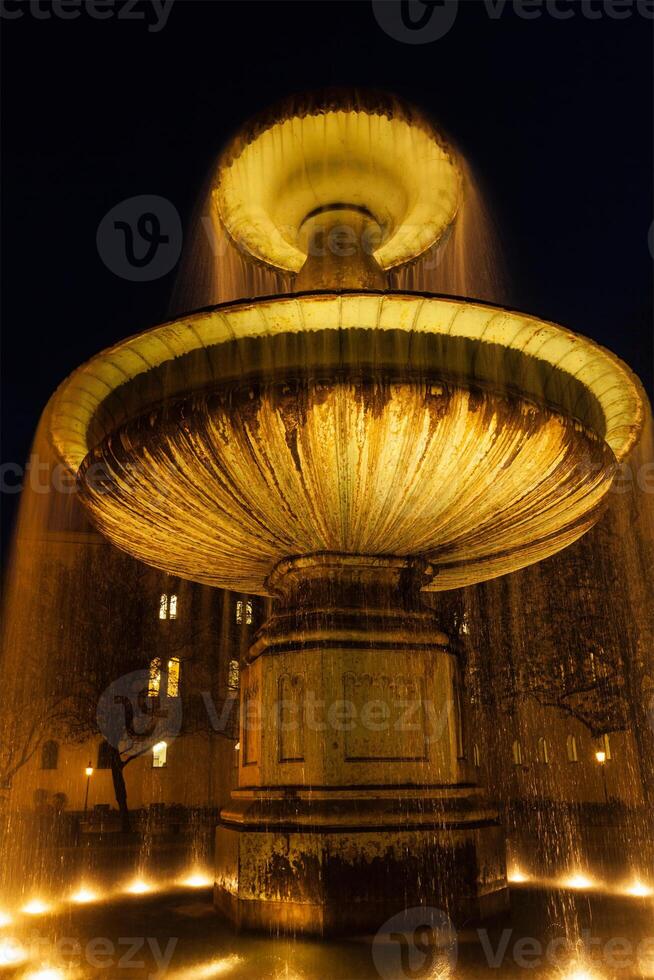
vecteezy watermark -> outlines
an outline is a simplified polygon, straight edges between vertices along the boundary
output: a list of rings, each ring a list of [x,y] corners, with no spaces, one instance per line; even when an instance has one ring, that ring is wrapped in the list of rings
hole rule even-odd
[[[149,32],[158,33],[166,26],[175,0],[0,0],[0,19],[9,20],[18,20],[26,16],[42,21],[54,19],[63,20],[75,20],[83,15],[95,20],[107,20],[113,18],[119,21],[145,23]]]
[[[378,23],[388,35],[398,41],[409,44],[422,44],[431,43],[444,37],[454,25],[458,11],[458,0],[372,0],[373,12]]]
[[[439,909],[425,906],[410,908],[395,915],[382,925],[373,940],[372,949],[373,964],[382,980],[397,980],[423,978],[431,980],[448,977],[457,962],[458,946],[456,929],[447,914]]]
[[[99,730],[109,744],[124,754],[136,750],[140,753],[163,741],[170,741],[180,734],[182,723],[182,703],[180,697],[170,697],[165,693],[157,691],[153,697],[151,670],[143,669],[123,675],[107,687],[99,699],[96,715]]]
[[[38,967],[30,976],[44,976],[59,975],[59,970],[73,971],[76,976],[79,970],[102,970],[121,971],[144,971],[154,967],[151,973],[138,973],[152,980],[166,975],[178,942],[178,937],[170,937],[165,942],[154,937],[122,937],[115,940],[104,936],[96,936],[82,941],[76,937],[62,936],[56,939],[33,933],[27,937],[17,938],[5,935],[0,940],[0,955],[3,963],[16,964],[28,963]]]
[[[531,21],[546,17],[562,21],[579,18],[593,21],[603,19],[624,20],[637,16],[654,21],[654,0],[482,0],[477,5],[492,20],[497,20],[507,13],[512,13],[521,20]],[[446,36],[455,24],[460,0],[373,0],[372,4],[374,15],[379,25],[389,36],[402,43],[415,44],[425,44],[434,42]]]
[[[183,239],[182,224],[178,211],[170,201],[158,195],[140,195],[125,200],[114,206],[103,218],[99,225],[96,238],[97,249],[103,262],[113,273],[121,278],[136,282],[153,281],[169,273],[179,260]]]
[[[65,496],[77,493],[77,482],[75,476],[64,463],[56,463],[33,452],[24,467],[20,463],[8,462],[0,464],[0,494],[16,495],[26,489],[35,494],[44,495],[54,492]],[[623,461],[615,467],[609,494],[624,495],[630,493],[654,494],[654,461],[647,461],[637,465],[630,461]],[[84,473],[84,482],[93,492],[98,494],[111,493],[114,480],[102,460],[89,465]],[[159,487],[153,477],[138,460],[126,464],[122,472],[136,479],[147,476],[153,494],[164,501],[171,492],[169,487]],[[595,461],[581,459],[577,466],[580,477],[585,473],[589,477],[599,468]],[[457,476],[454,472],[447,486],[439,489],[453,493],[457,486]],[[496,472],[491,468],[487,474],[482,474],[480,478],[488,481],[490,486]],[[524,480],[525,468],[517,472],[516,479]],[[467,471],[462,468],[462,479],[467,480]]]
[[[645,937],[637,941],[618,936],[595,936],[585,929],[578,940],[564,935],[550,938],[547,942],[535,937],[516,935],[513,929],[503,929],[499,937],[493,940],[486,929],[477,929],[477,936],[487,964],[490,969],[500,971],[507,963],[529,972],[546,966],[557,971],[569,970],[568,976],[585,976],[595,967],[616,971],[625,976],[650,976],[649,970],[654,963],[654,937]]]

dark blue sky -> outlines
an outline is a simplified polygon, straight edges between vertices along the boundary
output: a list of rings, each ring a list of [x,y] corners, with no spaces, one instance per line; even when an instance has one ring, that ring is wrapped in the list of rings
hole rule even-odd
[[[254,0],[175,0],[164,30],[149,32],[146,22],[116,17],[125,0],[117,0],[112,17],[98,21],[83,13],[73,20],[37,19],[31,14],[2,22],[3,68],[3,460],[24,463],[39,414],[56,385],[79,363],[103,347],[164,317],[175,273],[151,283],[131,283],[113,276],[100,259],[95,242],[98,223],[111,206],[135,194],[157,194],[169,198],[187,219],[208,163],[226,137],[248,116],[290,92],[329,85],[354,84],[390,89],[428,108],[465,149],[493,193],[520,306],[593,337],[626,359],[652,391],[652,261],[647,238],[654,213],[652,198],[652,21],[640,17],[635,3],[627,19],[585,18],[581,4],[560,0],[558,7],[575,10],[571,19],[521,19],[510,2],[495,20],[481,1],[463,0],[449,33],[430,44],[400,44],[379,27],[369,0],[258,2]],[[4,533],[10,525],[17,497],[2,498]],[[589,9],[603,11],[600,0]]]

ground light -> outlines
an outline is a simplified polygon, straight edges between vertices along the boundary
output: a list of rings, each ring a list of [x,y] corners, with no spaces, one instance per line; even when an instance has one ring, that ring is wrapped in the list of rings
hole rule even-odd
[[[510,883],[514,883],[518,884],[523,883],[529,881],[529,876],[523,873],[518,867],[507,873],[507,878]]]
[[[217,958],[197,965],[174,974],[171,980],[209,980],[226,975],[237,966],[241,965],[244,961],[243,957],[233,954],[226,957]]]
[[[125,890],[130,894],[137,895],[141,895],[149,893],[154,890],[153,886],[148,882],[141,879],[136,879],[127,886]]]
[[[6,939],[0,943],[0,967],[11,966],[17,965],[23,962],[26,958],[26,953],[18,942],[14,940]]]
[[[636,897],[649,897],[654,896],[654,888],[651,887],[639,880],[634,880],[625,890],[625,894]]]
[[[85,904],[97,901],[99,897],[98,893],[88,888],[81,886],[75,893],[71,895],[71,901],[77,904]]]
[[[31,971],[24,975],[24,980],[63,980],[65,973],[60,969],[52,967],[46,967]]]
[[[559,975],[558,980],[602,980],[602,975],[587,967],[579,965],[580,966],[574,966],[561,977]]]
[[[47,903],[40,899],[34,898],[27,903],[22,909],[22,912],[26,914],[35,916],[44,914],[50,911],[50,907]]]
[[[596,882],[585,874],[581,873],[576,873],[562,880],[561,886],[566,888],[582,890],[596,887]]]
[[[202,888],[211,886],[213,884],[213,880],[205,873],[194,871],[184,878],[180,880],[180,884],[186,887],[193,888]]]

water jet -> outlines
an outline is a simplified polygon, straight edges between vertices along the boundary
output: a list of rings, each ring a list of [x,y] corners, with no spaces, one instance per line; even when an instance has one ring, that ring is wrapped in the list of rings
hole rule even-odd
[[[78,480],[79,495],[95,524],[117,547],[171,574],[223,588],[274,597],[274,612],[251,646],[242,672],[239,783],[217,829],[215,901],[238,926],[323,934],[373,929],[406,906],[430,904],[464,917],[501,911],[507,902],[504,844],[499,821],[462,750],[458,664],[421,593],[457,588],[509,573],[557,553],[587,532],[601,516],[618,464],[636,444],[646,403],[637,378],[611,353],[566,329],[521,313],[468,299],[390,291],[386,274],[437,246],[456,220],[463,192],[460,168],[446,141],[418,113],[393,100],[355,95],[284,106],[243,129],[222,156],[213,203],[230,238],[251,260],[296,276],[294,293],[202,309],[121,342],[80,367],[57,391],[49,411],[53,445]]]

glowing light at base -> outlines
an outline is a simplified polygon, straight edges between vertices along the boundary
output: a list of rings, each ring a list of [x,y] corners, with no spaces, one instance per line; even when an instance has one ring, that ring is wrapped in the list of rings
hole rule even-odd
[[[128,885],[125,889],[127,893],[135,895],[142,895],[154,891],[153,885],[142,879],[136,879]]]
[[[24,980],[62,980],[65,976],[64,972],[59,969],[51,967],[45,967],[29,972],[24,976]]]
[[[0,969],[4,966],[16,966],[20,963],[22,963],[27,959],[27,955],[21,944],[14,939],[4,939],[0,944]]]
[[[214,880],[205,873],[197,871],[195,871],[180,880],[180,884],[186,887],[193,888],[203,888],[211,886]]]
[[[507,878],[510,883],[524,883],[529,881],[529,876],[525,874],[520,868],[515,868],[507,873]]]
[[[596,882],[588,876],[582,873],[576,873],[560,881],[561,885],[566,888],[580,890],[595,888],[596,886]]]
[[[5,940],[0,943],[0,967],[17,965],[25,961],[27,957],[25,952],[19,943],[13,940]]]
[[[571,967],[562,977],[559,975],[558,980],[602,980],[602,975],[593,970],[588,967],[581,965]]]
[[[71,896],[71,901],[77,904],[86,904],[94,902],[99,899],[98,893],[86,887],[82,886]]]
[[[50,911],[50,906],[41,899],[36,898],[31,900],[22,908],[22,912],[29,915],[41,915]]]
[[[233,954],[226,957],[222,957],[211,960],[193,967],[188,968],[179,973],[175,973],[170,980],[209,980],[226,975],[237,966],[244,962],[243,957]]]
[[[6,927],[11,924],[12,924],[13,920],[12,916],[5,912],[0,911],[0,928]]]
[[[639,880],[634,880],[625,890],[625,894],[635,897],[650,897],[654,896],[654,888],[646,884]]]

